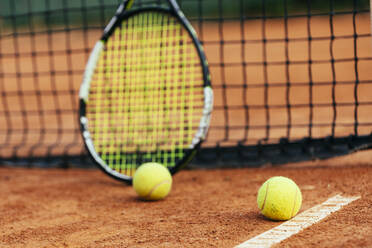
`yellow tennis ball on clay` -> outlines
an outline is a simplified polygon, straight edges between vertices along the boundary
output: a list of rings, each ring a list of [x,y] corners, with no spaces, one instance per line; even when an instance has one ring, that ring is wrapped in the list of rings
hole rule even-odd
[[[258,192],[257,201],[258,206],[264,216],[270,219],[275,220],[287,220],[291,218],[297,214],[300,209],[302,202],[302,195],[300,190],[296,183],[290,179],[285,177],[277,176],[269,179],[261,186]]]
[[[133,177],[133,187],[136,192],[141,199],[148,200],[159,200],[165,198],[169,193],[171,189],[172,185],[172,177],[168,169],[162,165],[158,163],[150,162],[151,163],[146,163],[140,166],[136,171]]]

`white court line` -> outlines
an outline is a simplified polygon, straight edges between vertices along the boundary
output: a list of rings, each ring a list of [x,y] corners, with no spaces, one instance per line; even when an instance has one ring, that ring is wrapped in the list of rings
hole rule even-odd
[[[312,208],[305,211],[280,225],[253,238],[244,242],[234,248],[259,248],[270,247],[275,244],[279,243],[284,240],[306,228],[318,222],[326,217],[332,213],[337,211],[346,205],[360,198],[360,196],[354,197],[344,197],[340,195],[337,195],[318,205],[317,205]]]

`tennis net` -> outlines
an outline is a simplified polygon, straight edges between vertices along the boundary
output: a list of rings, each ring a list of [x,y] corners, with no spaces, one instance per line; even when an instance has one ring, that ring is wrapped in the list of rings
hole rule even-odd
[[[346,154],[362,148],[368,148],[372,142],[372,56],[369,1],[363,0],[317,0],[313,1],[285,0],[180,0],[180,5],[193,24],[204,46],[209,61],[215,98],[214,108],[209,135],[194,163],[201,166],[261,165],[268,163],[284,163]],[[18,0],[2,0],[0,12],[0,163],[51,166],[89,165],[81,137],[78,121],[78,92],[86,62],[93,46],[99,38],[103,28],[114,13],[119,1],[115,0]]]

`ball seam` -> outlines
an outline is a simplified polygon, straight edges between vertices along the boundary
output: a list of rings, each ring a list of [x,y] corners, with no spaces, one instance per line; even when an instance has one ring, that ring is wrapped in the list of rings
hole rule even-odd
[[[294,212],[297,200],[297,198],[298,190],[296,186],[295,189],[295,197],[293,205],[291,215],[291,219],[294,215]]]
[[[167,180],[162,181],[153,187],[150,191],[145,197],[145,199],[149,199],[150,198],[152,194],[157,188],[166,183],[170,183],[170,180],[167,179]]]
[[[270,183],[268,180],[266,187],[265,195],[264,200],[264,201],[260,210],[263,211],[261,210],[265,210],[264,209],[266,202],[268,191],[269,187],[269,183]]]

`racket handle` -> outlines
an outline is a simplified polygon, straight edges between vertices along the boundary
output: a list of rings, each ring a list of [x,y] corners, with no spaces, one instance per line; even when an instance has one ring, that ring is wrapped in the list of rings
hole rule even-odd
[[[119,6],[115,14],[111,19],[107,26],[105,27],[102,38],[101,39],[103,40],[109,36],[109,33],[113,26],[117,21],[118,17],[125,11],[130,9],[132,7],[134,0],[124,0]]]
[[[181,11],[181,10],[176,0],[168,0],[173,9],[176,13],[180,13]]]

